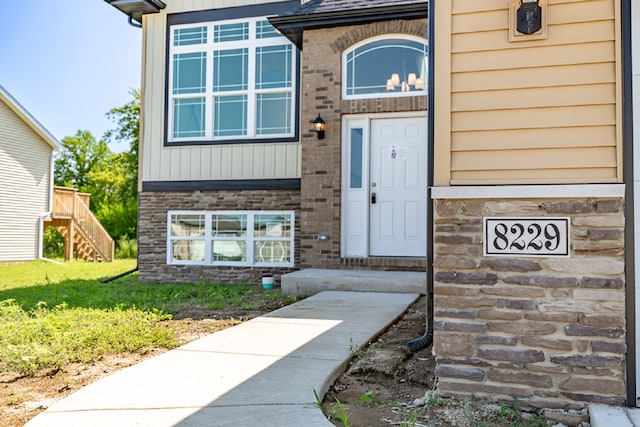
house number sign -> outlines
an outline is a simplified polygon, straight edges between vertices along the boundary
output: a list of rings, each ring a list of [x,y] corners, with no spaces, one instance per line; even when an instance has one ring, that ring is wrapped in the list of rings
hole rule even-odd
[[[484,217],[484,256],[504,255],[511,256],[539,256],[564,257],[569,256],[569,227],[570,221],[568,217],[556,217],[548,218],[542,217],[490,218]]]

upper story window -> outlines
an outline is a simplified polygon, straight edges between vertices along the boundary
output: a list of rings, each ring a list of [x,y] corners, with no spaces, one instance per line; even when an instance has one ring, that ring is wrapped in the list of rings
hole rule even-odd
[[[288,39],[276,32],[274,27],[262,17],[176,25],[170,25],[168,80],[167,143],[235,142],[294,138],[296,133],[297,77],[297,49]]]
[[[396,35],[370,39],[357,45],[344,53],[343,60],[343,97],[347,99],[360,98],[387,97],[425,95],[427,88],[427,45],[424,40],[414,37]]]

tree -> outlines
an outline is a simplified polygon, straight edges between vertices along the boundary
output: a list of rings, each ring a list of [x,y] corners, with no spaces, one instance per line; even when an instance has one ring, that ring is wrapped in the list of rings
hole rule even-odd
[[[128,143],[130,149],[122,153],[123,157],[122,159],[126,172],[128,190],[131,196],[137,198],[138,172],[139,144],[140,112],[140,91],[136,89],[132,89],[130,93],[133,99],[123,106],[112,109],[105,115],[117,124],[117,129],[108,130],[105,134],[105,139],[110,140],[114,139],[119,142],[123,142]]]
[[[122,238],[135,239],[137,227],[137,195],[140,100],[139,90],[131,90],[132,100],[121,107],[111,109],[106,115],[116,123],[117,127],[106,132],[103,139],[98,141],[89,131],[78,131],[74,137],[66,137],[61,141],[64,149],[55,162],[55,184],[75,188],[82,192],[91,193],[90,208],[112,237],[118,241]],[[128,143],[129,149],[119,153],[112,153],[106,143],[115,141]]]
[[[71,137],[67,136],[61,140],[64,149],[55,162],[55,169],[54,180],[56,185],[60,185],[75,188],[83,192],[88,192],[90,183],[90,172],[97,169],[105,159],[109,156],[110,151],[107,145],[103,140],[97,141],[93,135],[88,131],[84,131],[78,130],[75,136]]]

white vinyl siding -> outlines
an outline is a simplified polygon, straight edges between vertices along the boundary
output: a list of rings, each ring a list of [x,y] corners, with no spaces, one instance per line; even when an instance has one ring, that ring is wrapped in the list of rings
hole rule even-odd
[[[301,144],[297,142],[268,142],[224,145],[164,146],[165,130],[165,85],[167,21],[167,13],[176,13],[209,9],[213,7],[212,2],[203,0],[175,0],[167,3],[167,8],[160,13],[145,16],[143,64],[143,103],[141,137],[141,160],[139,173],[141,182],[162,181],[250,180],[269,179],[294,179],[301,177]],[[225,1],[223,7],[254,5],[260,3],[271,3],[267,1],[232,1]]]
[[[40,215],[47,211],[49,206],[50,188],[50,173],[52,149],[19,117],[0,100],[0,165],[2,165],[2,174],[0,180],[0,261],[26,261],[38,258]]]

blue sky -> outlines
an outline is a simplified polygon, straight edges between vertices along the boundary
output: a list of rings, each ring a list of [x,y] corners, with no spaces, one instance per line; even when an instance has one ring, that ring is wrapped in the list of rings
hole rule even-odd
[[[0,84],[47,129],[59,140],[75,134],[77,130],[88,130],[98,139],[102,137],[105,131],[116,127],[104,114],[112,108],[121,106],[131,100],[130,89],[139,88],[141,79],[141,52],[142,30],[129,25],[126,16],[102,0],[3,0],[0,16]],[[125,148],[113,145],[111,150],[120,151]]]

